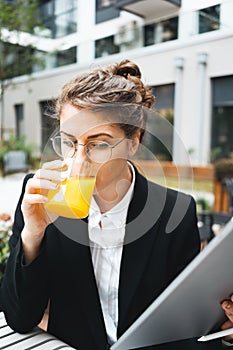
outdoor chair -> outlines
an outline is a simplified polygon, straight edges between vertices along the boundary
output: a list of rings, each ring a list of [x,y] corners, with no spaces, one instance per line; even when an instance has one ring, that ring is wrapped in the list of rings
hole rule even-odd
[[[27,172],[29,168],[29,166],[27,162],[27,157],[26,153],[22,150],[13,150],[5,153],[3,157],[3,166],[2,170],[3,176],[4,176],[11,173],[20,172]]]
[[[199,213],[198,214],[198,227],[200,236],[201,244],[201,249],[203,249],[211,240],[211,239],[215,237],[227,223],[232,217],[232,214],[230,214],[219,212],[211,212],[203,211]]]
[[[212,228],[213,224],[213,216],[211,212],[203,211],[199,213],[198,214],[198,225],[200,237],[201,241],[205,241],[208,242],[214,237],[214,233]]]
[[[229,197],[229,211],[232,215],[233,213],[233,178],[229,178],[224,180],[228,193]]]

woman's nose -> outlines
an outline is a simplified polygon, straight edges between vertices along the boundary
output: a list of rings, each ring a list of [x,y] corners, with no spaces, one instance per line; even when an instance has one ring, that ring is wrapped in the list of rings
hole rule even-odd
[[[80,162],[84,161],[87,157],[85,150],[85,146],[82,144],[77,144],[76,147],[76,151],[74,155],[75,160],[76,162]]]

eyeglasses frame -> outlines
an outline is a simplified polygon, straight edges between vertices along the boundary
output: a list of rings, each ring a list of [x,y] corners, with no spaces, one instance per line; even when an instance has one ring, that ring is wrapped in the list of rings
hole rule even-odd
[[[74,146],[74,151],[72,156],[70,157],[72,158],[74,157],[78,149],[78,146],[82,146],[84,147],[88,145],[88,143],[93,142],[102,142],[108,144],[108,146],[111,151],[110,155],[108,160],[105,161],[107,161],[111,159],[112,155],[112,150],[127,138],[123,138],[115,144],[113,145],[109,144],[109,142],[100,140],[90,140],[86,143],[84,144],[77,142],[75,142],[69,139],[69,140]],[[57,135],[54,137],[50,138],[50,140],[52,143],[53,148],[56,154],[57,154],[60,156],[62,156],[62,154],[58,154],[58,151],[57,153],[54,146],[54,142],[55,138],[61,138],[61,135]],[[88,155],[87,148],[85,148],[85,153],[90,160],[92,160],[90,156]]]

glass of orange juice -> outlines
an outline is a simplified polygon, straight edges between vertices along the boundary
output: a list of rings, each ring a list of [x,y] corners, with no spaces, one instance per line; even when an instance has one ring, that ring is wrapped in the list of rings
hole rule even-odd
[[[53,190],[49,190],[47,195],[48,199],[45,205],[46,209],[55,214],[59,216],[76,219],[84,218],[88,216],[89,209],[96,181],[96,177],[93,173],[93,169],[89,166],[86,165],[82,167],[83,168],[78,170],[73,166],[73,162],[74,161],[70,160],[67,172],[67,178],[62,183],[58,185],[57,189]]]

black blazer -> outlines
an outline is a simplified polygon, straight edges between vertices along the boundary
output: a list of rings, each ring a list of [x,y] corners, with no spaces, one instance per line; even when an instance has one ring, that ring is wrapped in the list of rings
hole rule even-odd
[[[35,260],[25,267],[23,263],[20,235],[24,224],[20,208],[26,182],[30,176],[26,176],[24,183],[22,194],[16,210],[13,234],[10,239],[10,245],[11,253],[9,257],[1,290],[1,305],[9,325],[18,332],[28,332],[39,323],[50,298],[50,309],[48,331],[79,350],[103,350],[108,347],[105,327],[92,264],[91,254],[88,245],[88,234],[87,221],[61,218],[47,227],[40,253]],[[119,287],[119,312],[118,337],[127,329],[176,276],[194,257],[199,251],[200,244],[197,226],[195,203],[192,197],[147,181],[144,177],[136,171],[136,179],[133,197],[128,210],[125,240],[122,256]]]

